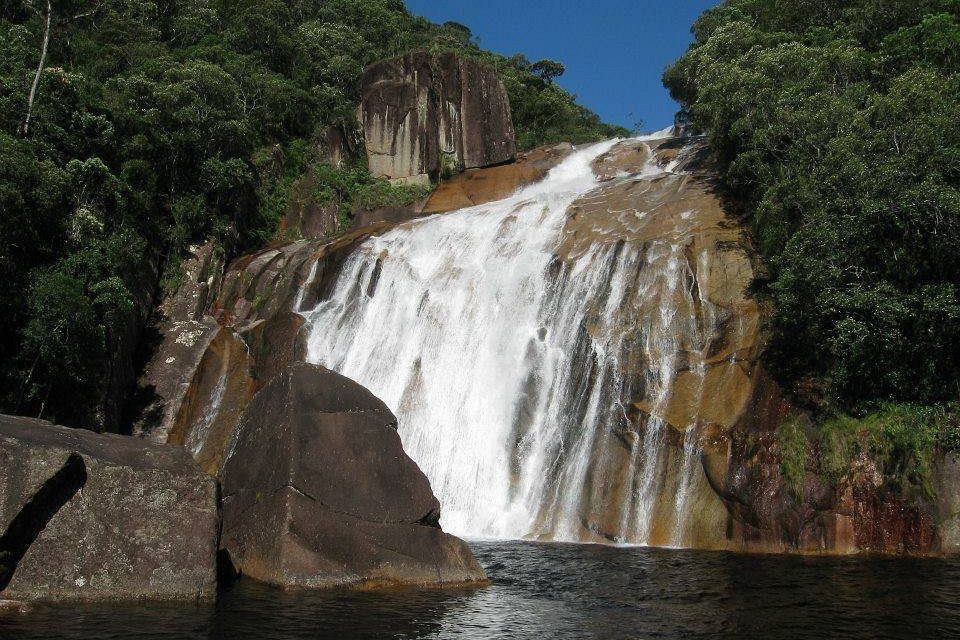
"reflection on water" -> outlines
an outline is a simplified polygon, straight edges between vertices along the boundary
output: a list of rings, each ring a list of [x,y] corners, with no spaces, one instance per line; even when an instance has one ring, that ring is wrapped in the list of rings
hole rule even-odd
[[[494,582],[490,588],[447,591],[402,590],[370,593],[288,593],[243,581],[221,597],[215,608],[152,605],[132,606],[38,607],[31,616],[0,619],[0,638],[24,640],[58,638],[91,640],[208,638],[215,639],[264,638],[277,639],[526,638],[600,639],[741,637],[746,638],[912,638],[960,637],[960,561],[866,558],[802,558],[650,549],[516,543],[477,543],[472,546]]]

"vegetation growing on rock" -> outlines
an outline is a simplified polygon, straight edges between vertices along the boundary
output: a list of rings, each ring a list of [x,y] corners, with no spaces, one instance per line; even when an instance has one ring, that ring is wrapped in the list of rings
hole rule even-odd
[[[802,402],[828,417],[818,437],[851,441],[853,433],[865,434],[867,447],[897,491],[926,486],[931,450],[956,446],[950,404],[960,399],[960,132],[960,5],[954,0],[727,0],[701,17],[692,29],[696,40],[687,53],[665,72],[665,84],[690,112],[695,125],[709,137],[726,194],[743,208],[772,274],[764,290],[776,307],[770,367]],[[799,436],[791,427],[783,436]]]

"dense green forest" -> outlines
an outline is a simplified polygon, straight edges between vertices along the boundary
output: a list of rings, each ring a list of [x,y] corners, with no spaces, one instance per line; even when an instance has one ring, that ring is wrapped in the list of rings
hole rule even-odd
[[[151,312],[161,274],[176,275],[179,258],[191,243],[214,237],[230,255],[271,241],[292,180],[308,166],[314,140],[332,125],[355,139],[359,79],[365,64],[413,49],[458,50],[497,67],[508,89],[521,148],[558,140],[591,141],[623,131],[606,125],[552,81],[563,67],[551,61],[531,63],[519,55],[510,59],[483,51],[462,24],[435,25],[410,14],[399,0],[13,0],[0,7],[0,297],[5,307],[0,319],[0,412],[41,416],[70,425],[113,429],[119,426],[129,346]],[[388,186],[371,179],[358,152],[348,168],[324,171],[320,192],[336,191],[349,211],[350,200],[395,199]],[[273,176],[257,164],[281,148],[284,168]]]
[[[927,452],[952,418],[949,406],[960,398],[960,4],[957,0],[729,0],[702,15],[693,28],[695,43],[665,74],[665,84],[711,142],[725,194],[747,216],[772,274],[764,289],[775,307],[771,368],[794,393],[823,417],[823,432],[877,428],[886,444],[899,437],[905,450]]]

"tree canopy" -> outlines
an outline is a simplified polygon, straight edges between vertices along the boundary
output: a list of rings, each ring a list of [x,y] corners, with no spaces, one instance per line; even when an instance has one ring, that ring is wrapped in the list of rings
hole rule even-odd
[[[695,125],[709,137],[725,192],[749,220],[772,275],[764,290],[775,306],[771,370],[806,400],[845,411],[864,411],[886,402],[933,404],[960,400],[960,50],[960,2],[954,0],[729,0],[706,12],[693,27],[695,43],[664,75],[666,87],[691,112]]]

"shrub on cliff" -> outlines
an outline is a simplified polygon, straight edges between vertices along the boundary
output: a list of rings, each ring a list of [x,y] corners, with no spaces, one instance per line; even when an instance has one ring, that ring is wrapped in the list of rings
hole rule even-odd
[[[665,84],[692,114],[695,124],[710,138],[726,193],[742,205],[773,273],[767,292],[776,304],[772,368],[788,383],[816,381],[802,387],[824,389],[819,400],[853,412],[864,412],[890,401],[927,404],[956,400],[960,394],[960,177],[960,6],[955,0],[839,0],[827,3],[808,0],[729,0],[704,14],[694,26],[695,43],[665,74]]]
[[[935,495],[935,459],[939,453],[959,451],[960,417],[955,406],[937,407],[903,404],[886,404],[859,418],[839,414],[826,420],[821,427],[822,440],[821,447],[822,461],[829,467],[821,475],[835,482],[845,478],[862,459],[873,461],[882,476],[887,490],[916,499],[922,499]]]

